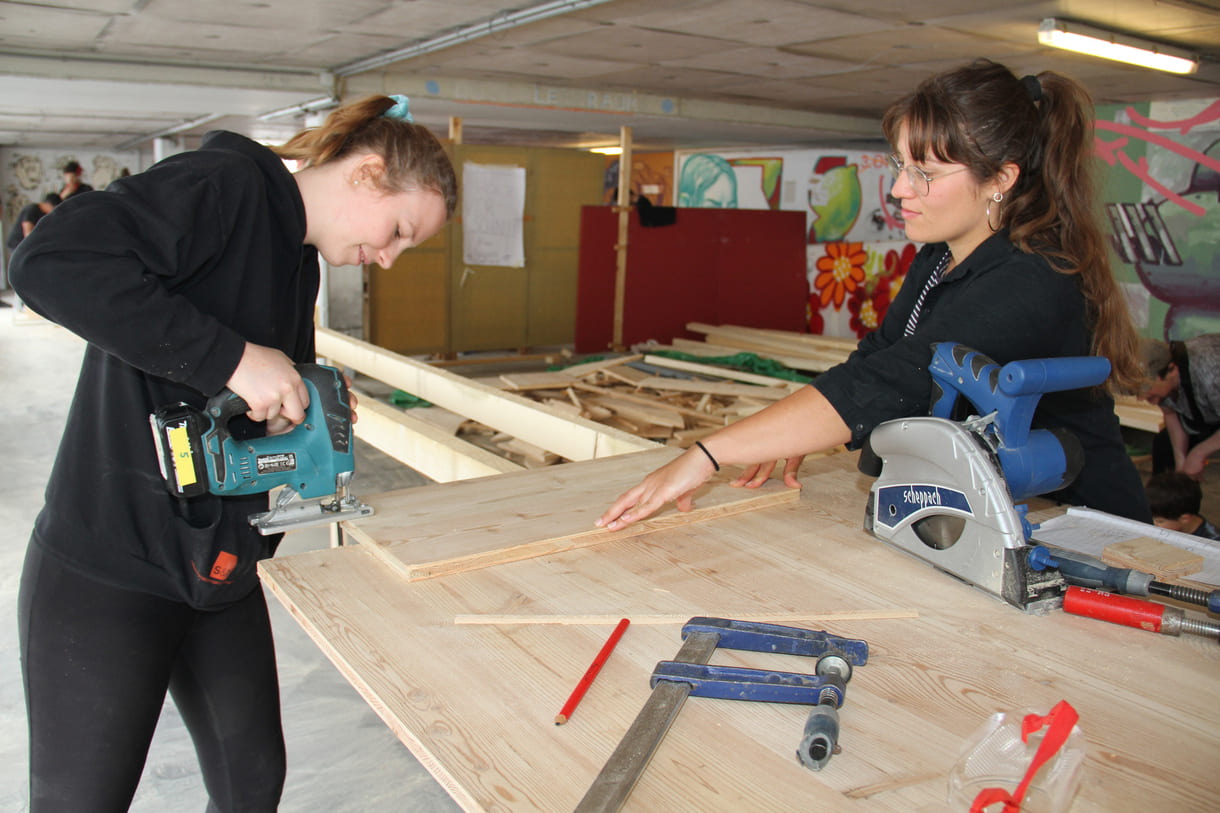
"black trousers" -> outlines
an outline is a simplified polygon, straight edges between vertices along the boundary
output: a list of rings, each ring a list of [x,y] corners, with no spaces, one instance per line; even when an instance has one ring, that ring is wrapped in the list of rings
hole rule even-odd
[[[207,811],[275,811],[283,787],[286,761],[280,714],[278,682],[270,622],[261,588],[235,605],[216,612],[195,611],[188,605],[95,582],[72,570],[31,543],[26,559],[19,591],[19,637],[30,734],[30,813],[97,813],[128,810],[140,779],[152,737],[168,689],[192,737],[210,799]]]

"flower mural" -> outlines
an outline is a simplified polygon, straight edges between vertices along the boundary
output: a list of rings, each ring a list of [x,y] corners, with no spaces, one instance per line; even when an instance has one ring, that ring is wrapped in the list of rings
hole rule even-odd
[[[816,273],[813,289],[819,296],[821,306],[825,307],[833,301],[836,310],[841,307],[846,297],[864,283],[865,279],[864,265],[868,259],[868,254],[863,250],[862,243],[826,243],[826,253],[816,261]]]
[[[891,249],[886,252],[881,270],[874,276],[868,277],[865,284],[857,287],[847,303],[851,317],[849,323],[850,328],[859,339],[880,326],[891,303],[903,285],[907,273],[916,253],[915,244],[908,243],[899,251]]]

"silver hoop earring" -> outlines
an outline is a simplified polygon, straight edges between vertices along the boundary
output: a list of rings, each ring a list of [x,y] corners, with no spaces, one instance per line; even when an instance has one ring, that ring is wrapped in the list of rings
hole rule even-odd
[[[997,190],[993,195],[988,203],[986,210],[986,214],[987,224],[992,232],[997,232],[1000,230],[1000,226],[992,225],[991,208],[992,202],[999,204],[1003,199],[1003,194]],[[999,211],[999,207],[997,205],[997,215]]]

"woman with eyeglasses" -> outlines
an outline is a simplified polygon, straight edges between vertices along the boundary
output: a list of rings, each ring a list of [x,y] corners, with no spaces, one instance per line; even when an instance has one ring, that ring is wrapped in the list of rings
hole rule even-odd
[[[693,492],[724,463],[747,467],[733,485],[760,487],[782,459],[784,482],[798,489],[796,474],[804,455],[844,444],[858,449],[877,425],[887,420],[928,414],[931,396],[930,364],[934,342],[962,343],[1002,364],[1015,360],[1095,355],[1111,360],[1110,391],[1136,391],[1141,378],[1138,339],[1110,267],[1105,235],[1095,213],[1092,103],[1087,91],[1074,81],[1051,72],[1019,79],[1005,66],[984,60],[925,79],[914,93],[894,103],[885,114],[882,127],[894,150],[892,196],[900,202],[907,237],[924,244],[879,329],[866,336],[848,359],[791,396],[711,435],[622,495],[596,523],[614,530],[646,517],[673,500],[681,511],[691,509]],[[1081,440],[1085,464],[1075,481],[1050,497],[1151,523],[1152,519],[1140,478],[1125,449],[1111,396],[1098,387],[1044,395],[1039,402],[1034,426],[1065,429]]]

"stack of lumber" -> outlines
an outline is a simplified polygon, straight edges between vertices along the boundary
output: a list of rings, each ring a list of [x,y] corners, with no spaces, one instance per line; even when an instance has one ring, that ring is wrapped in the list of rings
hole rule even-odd
[[[686,325],[687,330],[706,336],[705,341],[675,338],[671,345],[655,345],[655,350],[667,349],[698,356],[726,356],[748,351],[796,370],[814,373],[823,372],[845,360],[856,347],[857,340],[800,333],[781,330],[753,328],[730,325],[715,325],[693,322]]]
[[[550,372],[507,373],[494,378],[478,379],[481,383],[510,391],[545,405],[553,412],[586,419],[653,441],[685,448],[716,429],[757,411],[803,386],[795,382],[715,366],[679,361],[660,356],[637,354],[593,361]],[[527,467],[552,464],[561,460],[557,455],[469,420],[457,429],[458,436],[467,441],[500,452]]]
[[[652,350],[673,350],[697,356],[725,356],[743,352],[750,352],[797,370],[815,373],[823,372],[846,359],[857,345],[857,340],[784,331],[692,322],[686,325],[688,331],[705,335],[705,342],[677,338],[669,345],[651,345]],[[1122,426],[1154,433],[1159,432],[1164,426],[1160,409],[1133,396],[1118,396],[1115,411]]]

